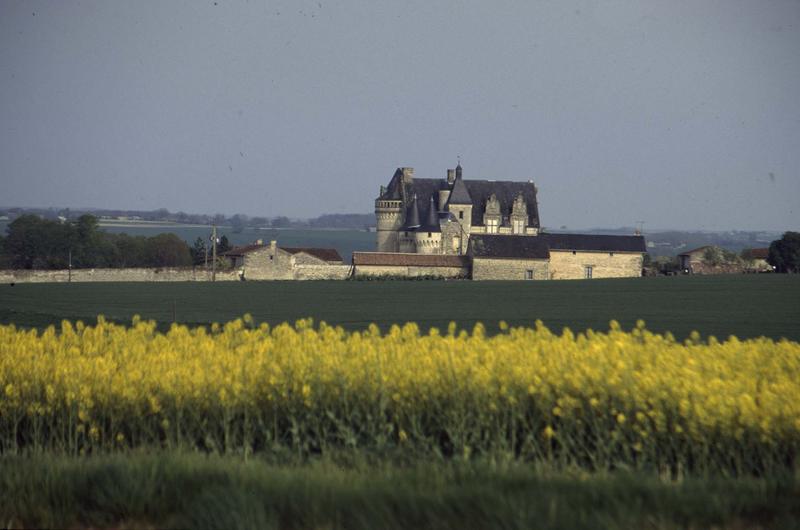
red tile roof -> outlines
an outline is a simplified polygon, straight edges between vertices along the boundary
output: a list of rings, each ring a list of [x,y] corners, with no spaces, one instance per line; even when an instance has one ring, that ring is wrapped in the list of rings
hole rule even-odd
[[[353,252],[353,265],[358,266],[374,265],[377,266],[414,266],[437,267],[468,267],[470,259],[466,256],[454,255],[432,255],[409,253],[377,252]]]

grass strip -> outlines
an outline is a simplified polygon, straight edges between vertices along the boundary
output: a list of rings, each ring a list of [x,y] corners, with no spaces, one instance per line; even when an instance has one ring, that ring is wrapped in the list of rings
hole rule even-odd
[[[0,526],[31,528],[221,528],[296,529],[505,528],[509,529],[684,528],[800,528],[800,489],[794,477],[764,479],[688,478],[679,482],[666,482],[653,475],[623,473],[605,474],[553,472],[512,461],[419,461],[405,465],[372,459],[351,458],[346,462],[329,458],[293,463],[170,452],[120,454],[77,458],[49,454],[0,458]]]

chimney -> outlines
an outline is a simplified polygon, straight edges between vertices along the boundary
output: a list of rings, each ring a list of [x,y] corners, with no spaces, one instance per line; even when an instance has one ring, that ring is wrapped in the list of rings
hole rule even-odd
[[[453,169],[447,169],[447,183],[451,185],[452,185],[455,179],[455,170]]]
[[[408,167],[403,167],[402,170],[402,180],[404,184],[410,184],[413,182],[414,172],[414,168]]]
[[[277,241],[275,240],[271,240],[270,243],[270,253],[273,255],[275,255],[277,247]]]
[[[459,162],[455,170],[456,179],[461,179],[462,177],[462,168],[460,164]]]

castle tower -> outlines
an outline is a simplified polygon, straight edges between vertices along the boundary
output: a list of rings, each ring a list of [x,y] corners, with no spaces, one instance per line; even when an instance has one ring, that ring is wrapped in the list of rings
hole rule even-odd
[[[399,252],[413,253],[417,252],[415,233],[421,226],[418,203],[416,193],[412,198],[409,206],[406,212],[405,221],[401,229],[402,231],[399,237]]]
[[[436,205],[433,196],[430,197],[429,208],[423,224],[416,230],[415,234],[416,252],[422,254],[441,254],[441,241],[442,237]]]
[[[458,253],[462,254],[466,252],[469,235],[471,231],[473,203],[472,198],[462,178],[462,169],[460,163],[456,168],[454,181],[448,201],[448,209],[453,215],[461,227],[458,246]]]
[[[389,187],[381,186],[379,196],[375,201],[375,206],[377,241],[377,252],[398,252],[400,245],[399,236],[403,223],[403,187],[404,177],[413,176],[413,168],[398,168],[390,182]]]

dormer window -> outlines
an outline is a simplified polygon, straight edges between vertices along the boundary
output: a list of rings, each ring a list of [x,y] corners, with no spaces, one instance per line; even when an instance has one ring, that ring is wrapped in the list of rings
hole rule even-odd
[[[459,211],[459,219],[463,219],[463,215],[464,213],[463,211]]]

